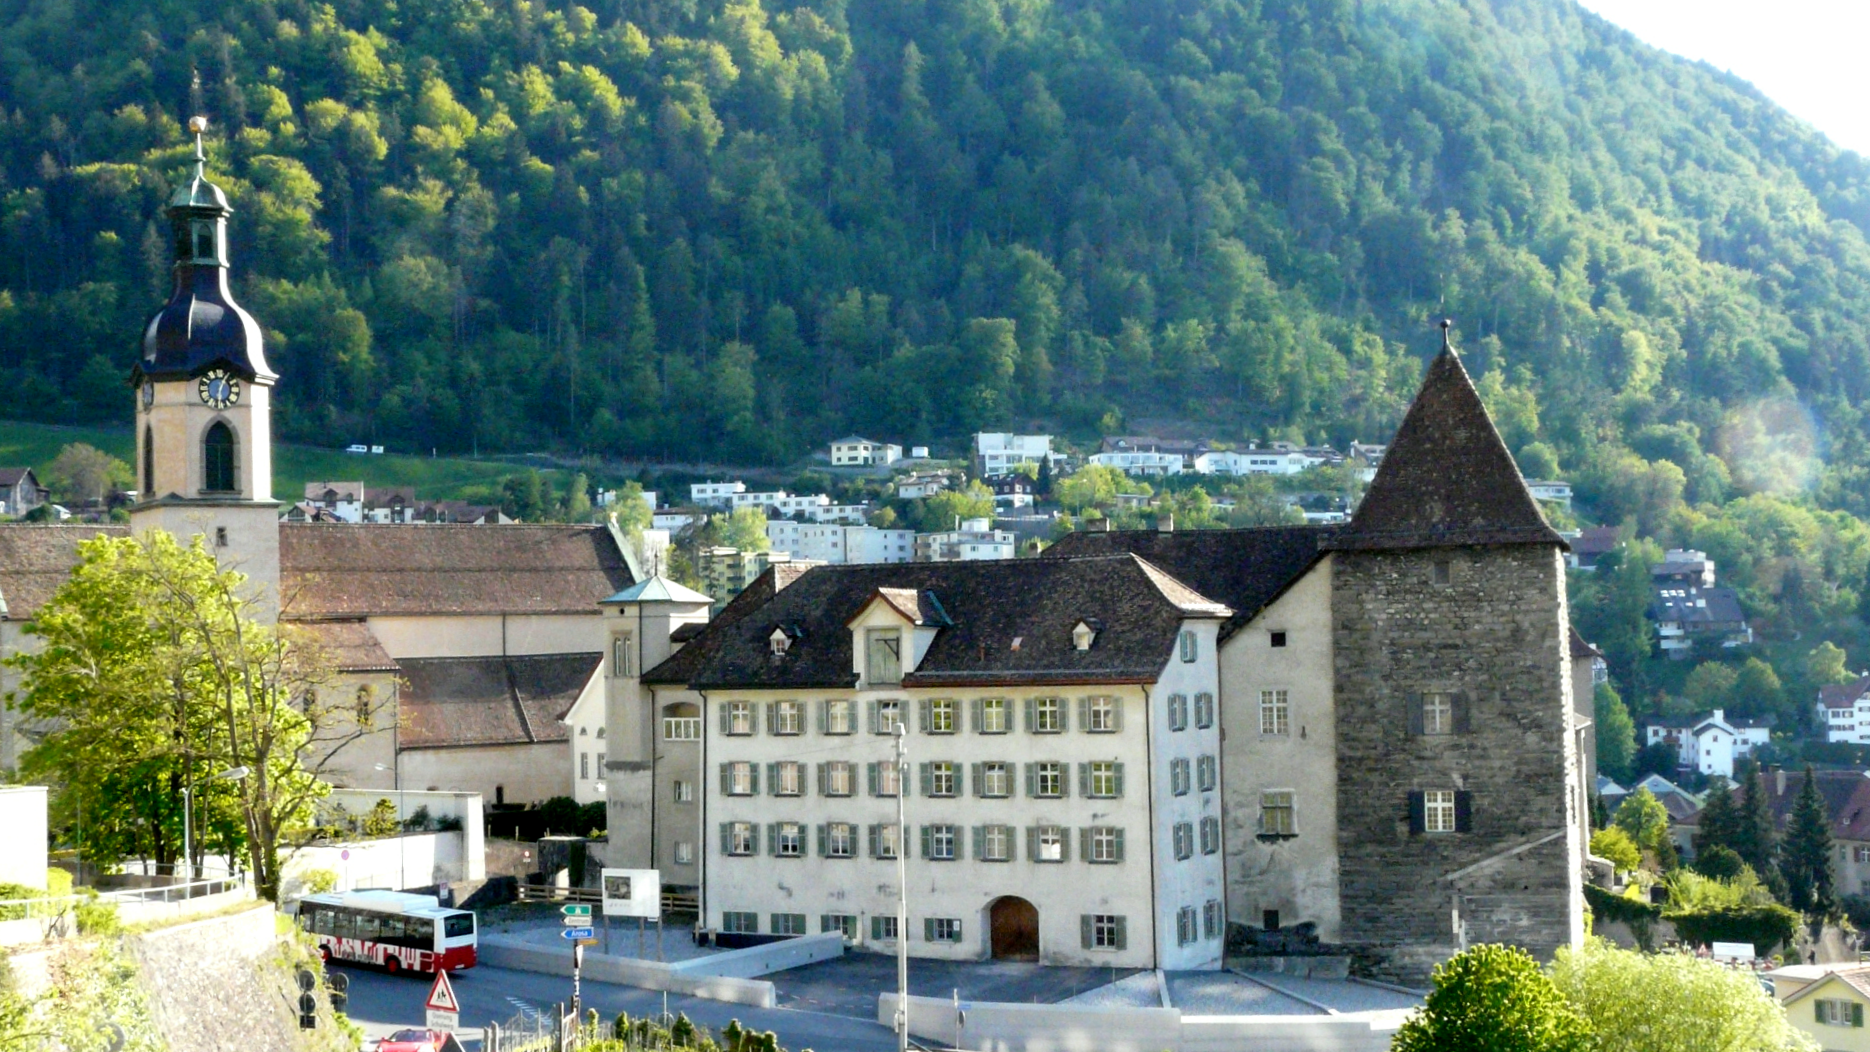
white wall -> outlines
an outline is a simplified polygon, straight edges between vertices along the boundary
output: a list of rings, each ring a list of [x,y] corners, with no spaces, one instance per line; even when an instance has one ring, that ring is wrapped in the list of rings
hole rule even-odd
[[[554,796],[571,795],[571,777],[565,762],[565,742],[558,741],[519,744],[441,748],[405,748],[398,757],[404,787],[477,793],[490,803],[540,803]]]
[[[48,788],[41,786],[0,786],[0,846],[0,883],[12,883],[43,890],[47,885]]]
[[[1340,933],[1337,833],[1336,728],[1330,595],[1332,562],[1324,559],[1222,645],[1222,686],[1224,826],[1228,872],[1228,916],[1234,923],[1260,927],[1266,910],[1278,910],[1282,927],[1312,921],[1324,942],[1338,941]],[[1290,789],[1294,792],[1296,838],[1274,841],[1258,840],[1261,791]],[[1261,735],[1260,692],[1288,690],[1289,720],[1287,735]],[[1285,632],[1284,648],[1271,646],[1274,631]]]
[[[336,891],[370,888],[400,889],[484,879],[484,850],[470,854],[467,850],[468,835],[464,832],[407,834],[403,836],[303,848],[292,855],[283,867],[282,898],[296,898],[308,893],[305,875],[313,870],[327,870],[337,875]]]
[[[600,597],[593,597],[590,614],[517,615],[375,616],[368,618],[369,626],[386,651],[394,658],[459,657],[595,652],[604,648],[604,630],[596,602]]]
[[[1201,927],[1204,904],[1225,899],[1224,851],[1203,854],[1199,833],[1203,817],[1220,817],[1220,791],[1201,792],[1195,774],[1199,756],[1219,757],[1222,737],[1219,721],[1218,621],[1183,621],[1182,631],[1194,633],[1197,643],[1196,661],[1182,661],[1179,646],[1148,693],[1148,726],[1154,747],[1149,790],[1154,800],[1155,940],[1158,949],[1155,967],[1179,970],[1218,968],[1221,963],[1225,924],[1210,938]],[[1178,945],[1176,915],[1183,906],[1196,909],[1196,940],[1185,945]],[[1194,836],[1192,857],[1178,861],[1173,848],[1174,825],[1188,822]],[[1195,713],[1195,695],[1204,692],[1215,695],[1217,714],[1212,726],[1200,728]],[[1170,730],[1169,699],[1174,693],[1188,697],[1189,717],[1185,730]],[[1172,792],[1171,761],[1186,758],[1190,768],[1190,790],[1179,797]],[[1131,932],[1132,944],[1143,938],[1140,931]]]

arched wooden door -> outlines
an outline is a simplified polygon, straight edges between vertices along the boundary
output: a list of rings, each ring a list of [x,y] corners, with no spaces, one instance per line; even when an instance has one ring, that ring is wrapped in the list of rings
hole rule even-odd
[[[1039,954],[1038,915],[1036,907],[1025,899],[1009,896],[996,900],[990,908],[991,956],[996,959],[1036,960]]]

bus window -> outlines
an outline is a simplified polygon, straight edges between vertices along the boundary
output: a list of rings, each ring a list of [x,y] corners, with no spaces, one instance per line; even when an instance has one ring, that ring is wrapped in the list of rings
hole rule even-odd
[[[474,915],[469,912],[458,912],[450,914],[445,917],[445,936],[450,939],[471,936],[475,933]]]
[[[412,917],[405,920],[405,929],[407,944],[419,948],[435,950],[434,924],[432,920]]]
[[[332,934],[338,938],[353,938],[357,937],[356,924],[357,917],[348,911],[334,911],[334,924]]]
[[[378,941],[380,936],[380,919],[376,914],[364,913],[357,916],[356,921],[356,937],[362,940],[371,941]]]
[[[397,944],[401,943],[404,937],[404,919],[399,916],[387,916],[380,919],[380,941]]]
[[[311,914],[311,930],[318,934],[330,935],[333,934],[335,912],[328,908],[314,908]]]

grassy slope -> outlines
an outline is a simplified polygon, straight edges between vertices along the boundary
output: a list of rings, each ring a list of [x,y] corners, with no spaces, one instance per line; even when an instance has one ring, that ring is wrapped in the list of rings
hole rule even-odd
[[[419,500],[458,499],[493,502],[504,478],[523,470],[507,463],[456,458],[426,458],[394,455],[357,456],[326,448],[274,443],[274,495],[281,500],[302,495],[304,482],[318,480],[363,481],[366,485],[413,487]],[[31,466],[42,474],[65,444],[86,442],[128,463],[134,456],[133,436],[129,430],[57,426],[0,420],[0,466]],[[555,486],[564,485],[559,471],[544,471]]]

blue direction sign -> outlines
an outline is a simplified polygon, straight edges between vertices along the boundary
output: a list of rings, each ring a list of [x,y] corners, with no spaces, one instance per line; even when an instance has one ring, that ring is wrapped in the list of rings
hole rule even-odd
[[[561,930],[561,936],[568,940],[594,939],[595,935],[594,929],[587,927],[581,928],[565,928]]]

